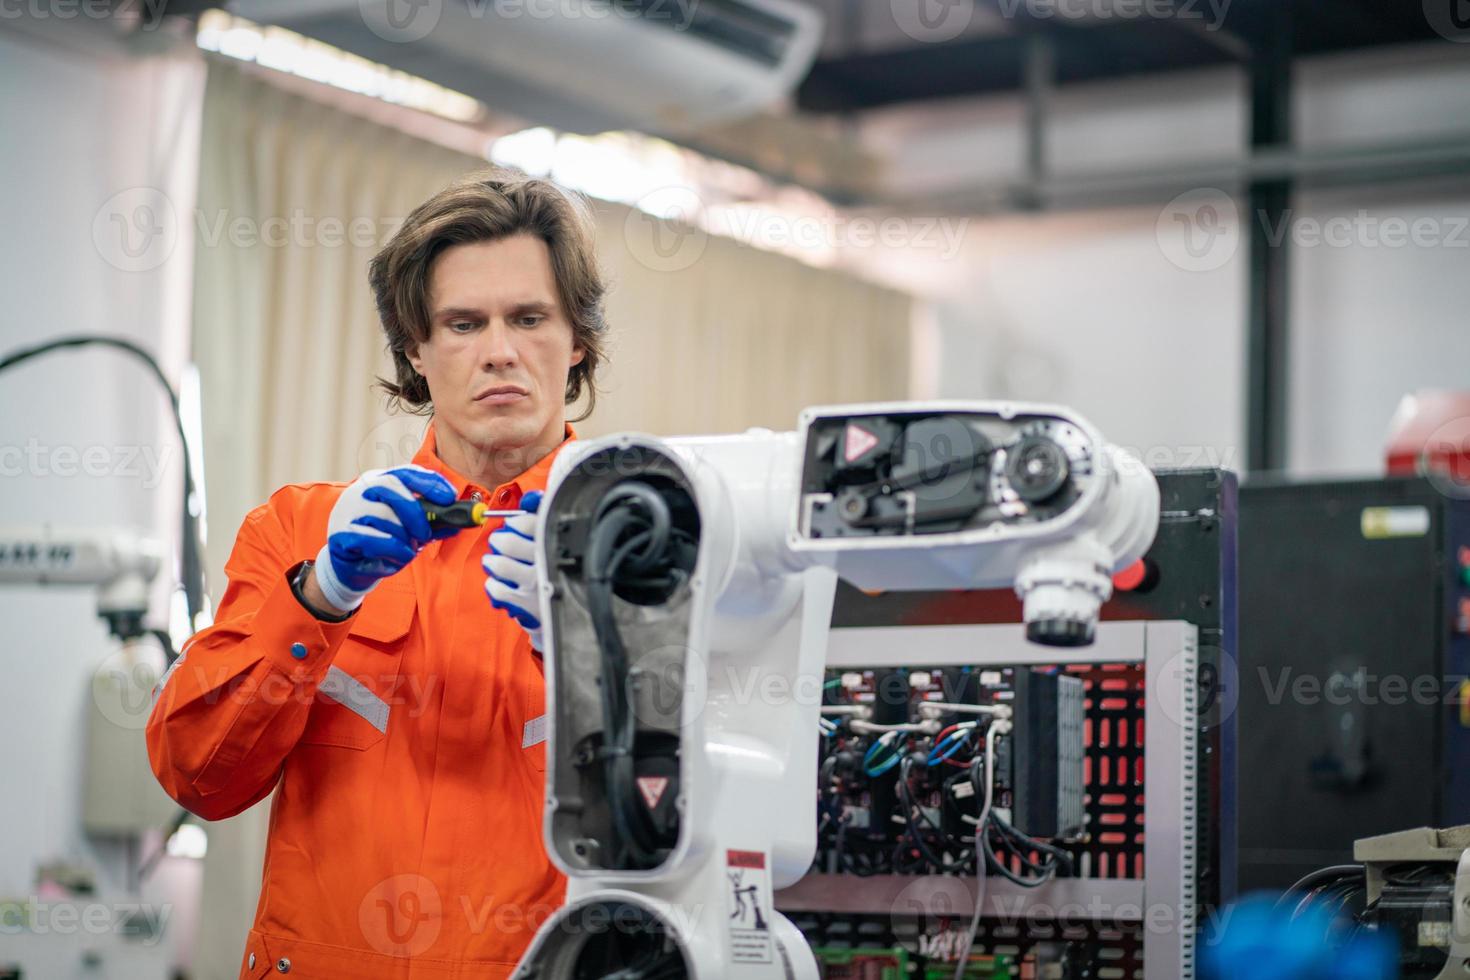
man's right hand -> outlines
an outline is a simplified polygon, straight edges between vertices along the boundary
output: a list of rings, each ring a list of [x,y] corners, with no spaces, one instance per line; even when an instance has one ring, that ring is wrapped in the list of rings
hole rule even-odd
[[[329,515],[327,542],[320,551],[312,571],[315,582],[330,610],[354,611],[377,582],[406,566],[427,542],[451,536],[460,529],[452,526],[433,531],[416,496],[422,497],[437,505],[452,505],[456,496],[453,486],[439,473],[411,464],[392,469],[367,471],[345,489]],[[308,598],[314,592],[307,584]]]

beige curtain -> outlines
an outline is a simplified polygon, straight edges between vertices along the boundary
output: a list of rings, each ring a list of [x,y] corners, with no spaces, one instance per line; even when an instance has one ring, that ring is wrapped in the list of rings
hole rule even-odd
[[[816,404],[909,397],[911,297],[725,238],[685,230],[669,235],[662,252],[651,251],[654,219],[619,204],[598,203],[600,259],[612,283],[608,304],[612,348],[595,414],[578,428],[581,435],[637,430],[663,435],[734,432],[757,426],[787,431],[795,426],[800,409]]]
[[[364,469],[404,460],[416,449],[424,422],[412,417],[389,418],[372,379],[391,373],[366,281],[367,261],[410,209],[457,176],[486,163],[276,88],[255,73],[212,61],[206,95],[196,229],[194,352],[201,371],[209,535],[207,558],[215,598],[223,591],[223,565],[243,516],[285,482],[349,479]],[[584,436],[631,429],[663,434],[738,431],[753,425],[790,429],[803,406],[827,402],[904,398],[908,392],[910,299],[904,295],[719,238],[650,227],[648,217],[619,205],[596,202],[600,256],[614,284],[608,301],[612,351],[595,415],[578,426]],[[258,892],[266,820],[264,807],[211,827],[197,968],[201,980],[234,977]],[[662,229],[692,252],[650,252],[644,236]]]

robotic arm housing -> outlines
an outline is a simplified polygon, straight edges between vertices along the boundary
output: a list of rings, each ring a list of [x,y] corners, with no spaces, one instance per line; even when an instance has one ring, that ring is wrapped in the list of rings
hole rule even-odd
[[[547,853],[569,875],[568,904],[544,925],[516,973],[519,978],[812,978],[816,966],[797,930],[771,907],[771,893],[804,875],[815,851],[816,742],[826,641],[837,577],[869,589],[1014,587],[1023,599],[1029,638],[1067,646],[1090,642],[1101,602],[1111,593],[1111,572],[1143,556],[1158,524],[1158,490],[1150,472],[1103,442],[1088,423],[1062,409],[996,403],[928,403],[843,406],[808,410],[795,433],[669,439],[624,434],[571,447],[557,458],[541,519],[542,619],[548,629]],[[618,922],[630,928],[595,930],[591,921]]]

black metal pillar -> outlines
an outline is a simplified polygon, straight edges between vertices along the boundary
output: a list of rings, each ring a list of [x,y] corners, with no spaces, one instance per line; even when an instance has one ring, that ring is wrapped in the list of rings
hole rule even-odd
[[[1291,180],[1262,180],[1249,185],[1247,213],[1242,216],[1247,226],[1250,265],[1247,367],[1247,466],[1249,471],[1280,470],[1286,466],[1289,323],[1288,292],[1289,234],[1279,234],[1290,215],[1292,188]],[[1276,2],[1256,26],[1251,71],[1251,143],[1253,148],[1286,148],[1292,139],[1291,112],[1293,35],[1292,3]]]

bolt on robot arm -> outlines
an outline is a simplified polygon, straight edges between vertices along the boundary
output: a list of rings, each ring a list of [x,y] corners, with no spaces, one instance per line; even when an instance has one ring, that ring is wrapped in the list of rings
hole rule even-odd
[[[541,928],[516,973],[518,980],[816,978],[816,965],[798,930],[772,908],[772,892],[803,877],[815,853],[816,744],[826,644],[837,578],[871,590],[1014,587],[1023,600],[1028,637],[1061,647],[1089,643],[1114,570],[1142,557],[1157,530],[1160,495],[1151,473],[1103,441],[1088,423],[1061,408],[1002,403],[898,403],[818,408],[803,413],[798,432],[670,439],[624,434],[571,447],[558,458],[541,518],[542,618],[548,629],[548,779],[545,836],[549,855],[570,878],[566,905]]]

